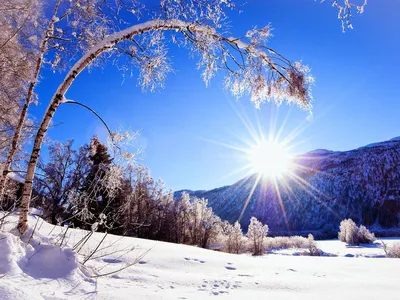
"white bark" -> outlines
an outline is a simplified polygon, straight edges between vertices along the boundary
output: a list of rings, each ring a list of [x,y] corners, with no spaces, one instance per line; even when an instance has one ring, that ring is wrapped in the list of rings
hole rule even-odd
[[[3,166],[3,170],[0,174],[0,201],[3,195],[7,179],[7,175],[10,171],[10,167],[17,150],[18,145],[21,135],[24,124],[26,120],[27,115],[29,106],[31,102],[35,87],[38,80],[43,60],[43,57],[46,50],[49,37],[53,34],[54,28],[54,24],[56,23],[56,19],[54,17],[57,13],[58,8],[61,0],[58,0],[54,10],[53,17],[50,21],[42,41],[40,48],[39,56],[36,62],[34,73],[28,88],[27,95],[24,102],[20,115],[17,126],[15,129],[14,134],[8,156]]]

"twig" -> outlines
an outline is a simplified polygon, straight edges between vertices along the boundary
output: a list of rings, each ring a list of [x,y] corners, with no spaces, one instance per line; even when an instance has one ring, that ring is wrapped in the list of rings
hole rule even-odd
[[[96,252],[105,239],[108,233],[106,232],[102,239],[97,246],[84,261],[82,264],[84,265],[93,255],[95,252],[96,254]]]
[[[151,249],[149,249],[138,257],[136,258],[134,262],[123,267],[117,270],[102,274],[99,274],[94,276],[90,276],[90,278],[97,278],[106,276],[114,274],[126,269],[138,263]]]
[[[38,223],[40,219],[39,217],[38,217],[34,227],[32,231],[32,233],[30,237],[27,242],[27,244],[29,244],[31,240],[32,239],[36,229]]]

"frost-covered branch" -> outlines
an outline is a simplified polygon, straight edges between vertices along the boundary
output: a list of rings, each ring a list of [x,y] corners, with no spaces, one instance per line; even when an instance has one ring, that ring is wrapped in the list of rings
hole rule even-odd
[[[364,11],[367,4],[367,0],[354,0],[358,3],[357,4],[353,3],[355,1],[349,0],[331,0],[332,7],[336,8],[338,12],[338,19],[341,21],[342,25],[342,31],[345,32],[347,28],[348,29],[353,29],[353,26],[351,20],[353,16],[353,11],[355,10],[357,14],[362,14]],[[325,0],[320,1],[323,2],[327,0]]]

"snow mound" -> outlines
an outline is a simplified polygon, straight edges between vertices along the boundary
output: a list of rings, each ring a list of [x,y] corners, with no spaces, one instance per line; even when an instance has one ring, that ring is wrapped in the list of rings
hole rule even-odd
[[[27,274],[34,278],[44,278],[55,279],[67,277],[74,273],[78,268],[78,259],[76,254],[69,248],[60,248],[59,246],[51,245],[39,245],[35,250],[32,246],[32,249],[26,256],[19,261],[20,268]]]
[[[25,251],[20,243],[19,238],[10,233],[1,233],[0,236],[0,275],[5,274],[9,274],[13,275],[18,273],[18,258],[25,255]]]
[[[46,238],[38,234],[34,238],[30,238],[31,234],[27,234],[23,240],[12,232],[4,232],[0,234],[0,275],[19,275],[23,273],[37,279],[42,278],[56,279],[67,277],[75,273],[79,270],[79,263],[77,254],[73,252],[71,248],[61,248],[57,245],[49,244]]]

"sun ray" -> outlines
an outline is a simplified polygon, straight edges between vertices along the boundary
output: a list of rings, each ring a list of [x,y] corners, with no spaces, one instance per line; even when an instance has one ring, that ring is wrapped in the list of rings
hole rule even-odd
[[[221,146],[234,150],[241,152],[246,153],[248,149],[244,147],[237,146],[227,143],[226,143],[219,141],[209,139],[205,138],[200,138],[204,141]]]
[[[239,223],[244,214],[256,188],[261,178],[261,174],[258,174],[258,175],[250,192],[244,204],[241,212],[238,219],[238,221]]]
[[[288,231],[290,231],[289,225],[286,214],[286,209],[283,202],[278,185],[276,178],[272,178],[274,185],[276,194],[277,194],[279,204],[280,204],[281,209],[286,226]]]
[[[300,201],[296,195],[293,191],[291,187],[288,183],[285,177],[284,176],[281,180],[281,182],[283,185],[285,189],[289,194],[290,196],[294,197],[298,205],[301,205],[299,206],[304,207],[302,203]]]
[[[232,128],[227,133],[235,137],[236,143],[216,141],[208,139],[204,140],[236,151],[239,155],[233,155],[234,159],[244,159],[247,163],[226,174],[225,178],[242,173],[246,175],[248,179],[240,182],[246,185],[251,184],[248,195],[242,195],[243,199],[235,199],[243,202],[238,220],[242,219],[251,201],[257,202],[257,207],[267,207],[271,194],[282,214],[282,219],[285,223],[287,230],[291,230],[288,218],[289,217],[286,199],[295,201],[299,206],[304,206],[296,195],[296,186],[304,190],[328,209],[322,198],[327,199],[318,189],[314,187],[299,175],[303,172],[311,175],[315,172],[321,172],[311,167],[312,163],[308,164],[306,160],[316,158],[305,155],[298,157],[293,155],[295,149],[309,140],[299,138],[312,122],[304,119],[292,130],[288,132],[284,129],[287,126],[291,111],[283,117],[283,122],[278,122],[279,110],[270,108],[270,118],[260,119],[260,110],[254,111],[254,118],[245,114],[242,105],[232,107],[247,134],[238,134],[239,130]],[[257,188],[261,189],[259,194]]]
[[[325,198],[330,198],[306,181],[300,177],[293,173],[291,173],[292,179],[294,179],[299,185],[299,186],[303,187],[303,190],[311,196],[319,203],[330,212],[339,220],[343,219],[342,218],[338,213],[331,208],[316,195],[312,192],[312,191],[316,192],[321,195]]]

